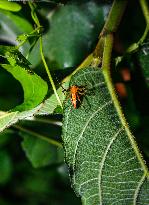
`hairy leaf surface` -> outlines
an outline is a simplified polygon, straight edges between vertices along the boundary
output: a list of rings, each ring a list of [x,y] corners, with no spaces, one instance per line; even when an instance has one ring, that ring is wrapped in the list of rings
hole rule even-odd
[[[82,97],[80,106],[75,110],[73,107],[70,99],[66,102],[64,116],[63,137],[66,161],[69,167],[73,186],[77,194],[82,197],[83,204],[87,205],[110,204],[119,205],[126,204],[130,205],[135,204],[148,204],[149,202],[148,195],[149,197],[149,184],[146,177],[146,173],[136,155],[136,152],[130,141],[124,128],[119,119],[107,88],[101,71],[97,68],[87,68],[74,75],[70,83],[70,85],[84,86],[86,91]]]

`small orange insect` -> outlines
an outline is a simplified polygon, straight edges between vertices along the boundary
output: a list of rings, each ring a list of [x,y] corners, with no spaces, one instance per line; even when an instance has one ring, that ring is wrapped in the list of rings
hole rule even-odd
[[[71,97],[71,101],[74,108],[75,110],[81,103],[81,99],[82,97],[85,93],[85,87],[81,86],[78,86],[75,85],[71,86],[68,90],[69,92]]]

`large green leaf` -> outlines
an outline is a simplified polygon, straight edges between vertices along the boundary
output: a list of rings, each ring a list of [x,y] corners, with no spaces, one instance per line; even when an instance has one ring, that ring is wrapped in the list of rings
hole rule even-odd
[[[144,164],[141,158],[138,158],[138,152],[132,143],[133,140],[128,137],[125,129],[121,123],[117,114],[105,82],[102,72],[99,68],[87,68],[75,74],[72,79],[70,85],[85,86],[86,91],[85,95],[81,98],[82,104],[76,109],[74,109],[69,98],[65,105],[63,132],[63,137],[66,161],[69,167],[72,180],[72,184],[77,194],[82,197],[83,204],[87,205],[108,204],[114,204],[121,205],[125,204],[129,205],[136,204],[149,204],[149,183],[147,180],[147,172]]]

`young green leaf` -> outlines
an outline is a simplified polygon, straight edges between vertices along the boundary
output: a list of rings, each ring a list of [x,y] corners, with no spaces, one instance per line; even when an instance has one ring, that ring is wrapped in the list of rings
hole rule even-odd
[[[69,85],[83,86],[85,89],[85,93],[79,96],[81,100],[81,102],[75,110],[70,99],[66,102],[64,116],[63,137],[66,161],[69,167],[73,186],[76,192],[82,199],[84,205],[111,204],[116,204],[120,205],[125,204],[149,204],[149,183],[147,180],[147,169],[142,160],[138,159],[136,152],[137,152],[130,141],[125,129],[121,123],[104,80],[102,72],[99,68],[92,68],[90,67],[79,72],[74,75]]]
[[[13,47],[9,46],[3,46],[0,48],[1,54],[1,55],[5,56],[10,64],[2,64],[1,66],[13,75],[21,84],[23,88],[24,94],[24,102],[20,105],[18,106],[14,109],[12,110],[19,111],[23,111],[31,109],[39,105],[43,100],[47,92],[48,88],[47,83],[36,74],[34,73],[30,70],[28,65],[29,63],[19,51]]]
[[[17,12],[21,10],[21,5],[15,2],[11,2],[7,0],[0,0],[0,9],[9,10],[10,11]]]

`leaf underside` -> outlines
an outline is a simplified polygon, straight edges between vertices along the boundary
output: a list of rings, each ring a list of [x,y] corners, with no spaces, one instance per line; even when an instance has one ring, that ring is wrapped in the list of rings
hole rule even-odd
[[[84,205],[115,204],[119,205],[124,204],[149,204],[149,184],[145,173],[136,155],[124,128],[121,123],[117,114],[109,93],[105,83],[104,78],[100,69],[90,67],[82,70],[74,75],[71,80],[70,85],[84,86],[86,90],[84,95],[81,100],[81,105],[76,109],[73,108],[70,98],[65,105],[63,131],[63,137],[66,161],[69,167],[73,187],[77,195],[82,197],[82,201]]]
[[[41,105],[40,105],[36,107],[31,110],[20,112],[19,111],[13,112],[3,112],[1,113],[0,111],[0,132],[1,132],[5,129],[16,123],[20,120],[23,120],[29,118],[34,117],[34,114],[38,112],[38,111],[41,107]]]

